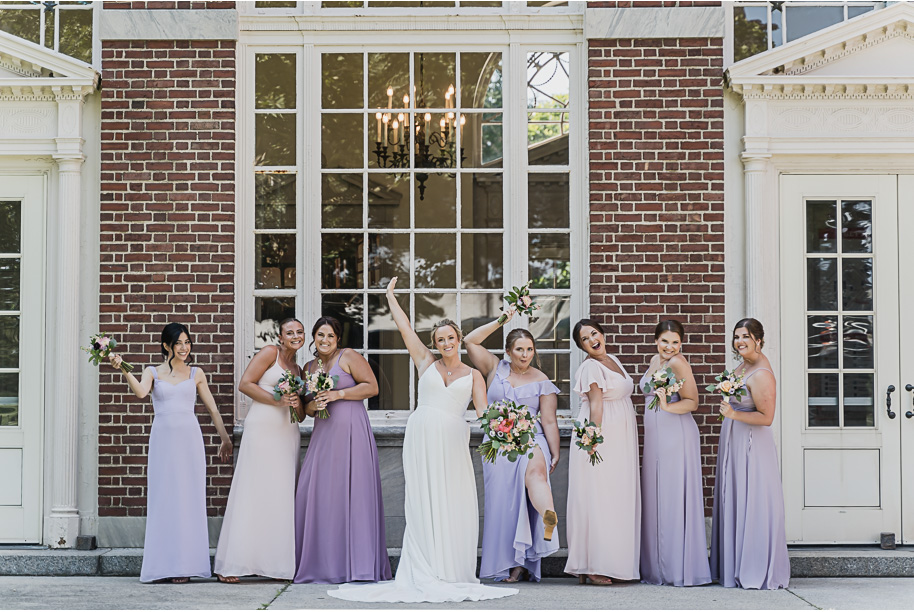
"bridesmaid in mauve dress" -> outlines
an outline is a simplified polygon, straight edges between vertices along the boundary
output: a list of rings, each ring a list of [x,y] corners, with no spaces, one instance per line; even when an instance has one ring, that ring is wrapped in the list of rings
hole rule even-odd
[[[168,579],[174,583],[185,583],[192,577],[211,577],[206,508],[206,467],[204,441],[194,408],[198,392],[214,423],[221,440],[219,456],[225,463],[232,458],[232,442],[224,426],[202,370],[187,364],[192,344],[187,326],[170,322],[161,333],[162,353],[167,359],[160,367],[146,367],[140,382],[130,372],[125,374],[131,389],[139,399],[151,394],[155,414],[150,437],[147,476],[148,495],[146,529],[140,582],[150,582]],[[121,367],[121,357],[111,352],[109,359],[116,369]]]
[[[655,392],[645,393],[643,462],[641,468],[642,526],[640,571],[642,582],[659,585],[690,586],[711,583],[704,516],[699,430],[691,414],[698,406],[698,391],[689,363],[680,351],[684,335],[683,326],[676,320],[666,320],[658,324],[655,331],[658,353],[653,358],[639,385],[642,390],[656,371],[671,368],[677,380],[684,380],[680,391],[667,398],[663,389],[656,391],[657,405],[653,410],[648,408],[655,397]]]
[[[641,513],[641,498],[638,462],[638,438],[635,414],[631,399],[634,383],[615,356],[607,355],[602,327],[595,321],[583,319],[575,325],[572,335],[574,342],[589,355],[576,371],[574,389],[583,399],[577,421],[591,420],[601,426],[604,442],[595,449],[602,456],[603,462],[591,465],[589,455],[572,441],[569,460],[569,475],[567,515],[568,560],[564,571],[578,576],[582,585],[589,578],[594,585],[609,585],[612,577],[622,580],[637,580],[639,576]]]
[[[286,319],[280,323],[280,346],[267,346],[258,352],[245,369],[238,390],[254,400],[244,422],[244,432],[234,473],[215,558],[215,573],[221,582],[238,583],[238,576],[255,575],[284,580],[292,579],[295,569],[294,546],[294,497],[300,445],[300,432],[298,424],[290,419],[290,409],[301,409],[301,399],[295,394],[282,396],[280,400],[274,400],[273,389],[286,369],[299,375],[300,369],[296,362],[296,352],[304,345],[305,337],[303,324],[296,319]]]
[[[385,523],[377,448],[363,400],[378,395],[378,384],[369,363],[355,351],[339,348],[338,343],[343,329],[334,317],[321,317],[314,325],[312,334],[316,348],[316,358],[305,366],[307,372],[317,371],[319,359],[328,375],[339,377],[333,390],[319,392],[306,409],[311,416],[324,407],[329,413],[328,419],[315,418],[313,430],[299,478],[295,507],[295,534],[296,570],[294,582],[333,584],[357,581],[382,581],[392,579],[386,544]]]
[[[720,436],[712,518],[711,570],[713,578],[726,587],[738,586],[745,589],[770,589],[787,588],[790,576],[790,565],[786,543],[783,495],[778,465],[777,451],[770,427],[774,417],[776,400],[776,381],[767,357],[761,352],[764,342],[764,331],[760,322],[748,317],[735,325],[732,347],[743,360],[734,370],[746,383],[748,392],[741,400],[721,401],[720,414],[725,417]]]
[[[500,360],[481,344],[501,325],[495,320],[473,331],[464,340],[470,360],[488,381],[487,402],[507,399],[528,407],[533,415],[542,415],[535,439],[537,444],[533,460],[522,454],[514,463],[499,455],[494,463],[483,462],[485,490],[484,523],[480,577],[515,583],[525,574],[532,581],[541,581],[541,559],[557,551],[560,546],[556,530],[557,520],[549,478],[559,459],[559,434],[556,421],[557,395],[559,390],[544,373],[532,365],[536,357],[534,338],[528,330],[518,328],[507,333],[504,348],[511,360]],[[510,309],[506,323],[515,313]]]

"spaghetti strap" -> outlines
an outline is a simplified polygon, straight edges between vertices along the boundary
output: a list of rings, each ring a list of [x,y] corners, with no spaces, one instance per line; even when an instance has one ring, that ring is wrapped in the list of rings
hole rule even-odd
[[[774,377],[774,375],[773,371],[767,368],[758,368],[758,369],[751,372],[747,377],[746,375],[746,380],[748,380],[753,375],[757,372],[762,371],[767,371],[773,375]]]
[[[152,371],[152,375],[154,379],[155,380],[157,380],[158,379],[157,374],[157,368],[151,365],[149,369]]]
[[[340,361],[342,356],[347,349],[348,351],[348,347],[340,350],[339,354],[337,358],[336,366],[339,366]]]

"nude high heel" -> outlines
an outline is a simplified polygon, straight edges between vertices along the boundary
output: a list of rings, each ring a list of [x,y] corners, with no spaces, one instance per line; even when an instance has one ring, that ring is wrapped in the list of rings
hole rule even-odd
[[[543,518],[544,526],[544,540],[548,541],[552,541],[553,532],[557,524],[557,514],[552,510],[547,510],[544,514]]]

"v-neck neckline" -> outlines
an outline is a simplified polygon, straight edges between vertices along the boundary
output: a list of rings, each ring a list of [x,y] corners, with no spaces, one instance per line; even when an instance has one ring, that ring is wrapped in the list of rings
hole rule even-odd
[[[629,378],[631,377],[625,373],[623,368],[618,364],[622,373],[617,372],[611,368],[610,368],[598,360],[590,358],[600,366],[615,375],[620,377],[624,379]]]
[[[458,381],[464,378],[471,377],[472,375],[472,369],[469,374],[456,378],[452,381],[450,385],[447,382],[445,378],[437,368],[437,361],[431,365],[435,370],[438,377],[446,389],[450,388],[454,384]]]

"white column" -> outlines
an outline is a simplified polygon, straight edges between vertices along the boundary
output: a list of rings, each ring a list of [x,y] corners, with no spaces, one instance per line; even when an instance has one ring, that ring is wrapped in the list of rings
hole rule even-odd
[[[57,197],[50,216],[56,224],[56,250],[57,304],[54,312],[56,335],[54,352],[55,396],[46,409],[46,420],[52,433],[50,475],[52,480],[50,514],[45,517],[44,542],[54,548],[75,548],[79,529],[79,516],[77,501],[79,395],[78,391],[79,319],[79,234],[81,206],[81,170],[84,159],[82,154],[81,121],[83,96],[79,93],[57,91],[58,111],[58,152],[54,156],[58,166],[58,180]]]
[[[744,165],[745,193],[745,249],[746,258],[745,267],[746,311],[745,316],[754,317],[764,321],[765,315],[766,290],[770,290],[766,281],[766,268],[777,265],[776,251],[772,252],[768,250],[771,237],[768,232],[778,229],[767,222],[776,215],[777,207],[776,202],[771,202],[768,190],[768,173],[771,155],[763,154],[743,153],[741,157]]]

